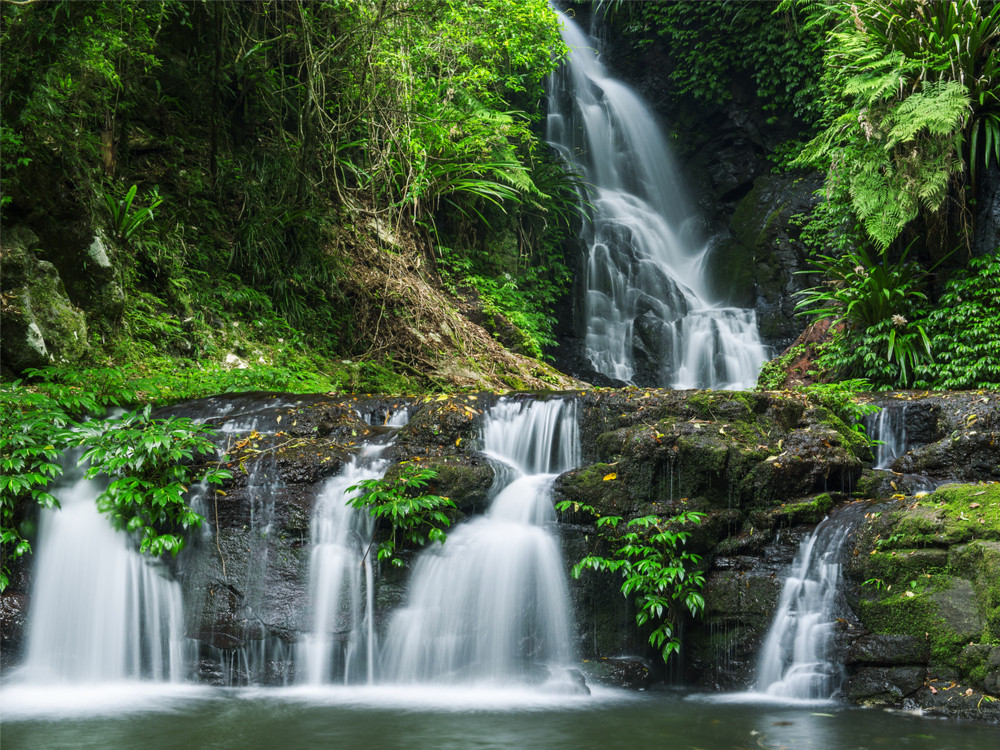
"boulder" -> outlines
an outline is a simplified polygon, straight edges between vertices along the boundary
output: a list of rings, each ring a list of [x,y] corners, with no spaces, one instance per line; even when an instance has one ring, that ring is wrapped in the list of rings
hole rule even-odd
[[[55,265],[37,258],[38,237],[24,227],[16,226],[4,232],[0,253],[2,268],[0,275],[0,304],[3,314],[2,360],[4,368],[18,375],[28,368],[37,368],[52,364],[71,364],[81,361],[89,352],[87,327],[84,314],[71,303]]]

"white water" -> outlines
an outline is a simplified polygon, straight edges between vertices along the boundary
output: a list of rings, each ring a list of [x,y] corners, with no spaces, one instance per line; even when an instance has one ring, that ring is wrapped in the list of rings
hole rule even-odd
[[[407,606],[394,613],[386,640],[385,661],[388,681],[402,683],[423,682],[513,684],[561,680],[572,660],[565,575],[558,545],[549,528],[555,520],[549,489],[557,474],[580,463],[574,401],[501,401],[489,414],[483,432],[484,451],[509,468],[496,474],[501,482],[514,477],[495,498],[487,514],[453,529],[444,545],[424,552],[415,565]]]
[[[141,679],[176,682],[182,678],[184,666],[182,598],[180,588],[158,565],[141,556],[127,535],[114,530],[95,504],[103,485],[83,478],[81,471],[67,458],[64,467],[66,478],[54,492],[63,508],[41,511],[25,662],[20,674],[25,682],[50,686],[59,684],[104,683]]]
[[[595,190],[585,214],[582,237],[587,248],[584,309],[585,353],[598,373],[631,383],[636,377],[676,388],[738,389],[752,387],[767,353],[759,341],[754,310],[728,307],[714,299],[705,282],[709,248],[695,241],[688,230],[693,216],[661,131],[644,102],[624,84],[608,76],[595,53],[594,44],[573,21],[560,13],[563,39],[571,50],[568,60],[553,77],[550,85],[547,139]],[[636,350],[643,351],[655,372],[639,372]]]
[[[376,646],[373,619],[374,580],[372,536],[374,529],[369,513],[349,507],[347,489],[363,480],[381,478],[389,463],[379,457],[385,446],[370,446],[346,465],[339,475],[328,480],[318,498],[311,523],[311,550],[308,593],[311,608],[310,629],[297,646],[296,657],[298,681],[310,685],[372,681],[375,673],[374,656]]]
[[[906,452],[907,446],[906,415],[907,408],[905,404],[897,407],[885,407],[866,421],[869,435],[874,440],[881,441],[876,450],[874,469],[889,469],[895,460]]]
[[[841,577],[840,551],[851,529],[850,523],[834,523],[828,518],[821,522],[800,548],[783,587],[778,607],[760,655],[757,676],[757,689],[770,697],[785,699],[830,699],[839,688],[842,677],[841,666],[831,661],[829,650],[835,625],[835,604]]]

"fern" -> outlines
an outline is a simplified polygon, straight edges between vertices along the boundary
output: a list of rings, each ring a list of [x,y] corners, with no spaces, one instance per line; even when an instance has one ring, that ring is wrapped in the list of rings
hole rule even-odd
[[[949,136],[959,131],[970,108],[969,94],[965,86],[957,81],[940,81],[925,84],[920,91],[911,95],[894,107],[888,118],[891,126],[886,143],[886,149],[913,141],[919,133],[925,130],[932,135],[941,136]]]

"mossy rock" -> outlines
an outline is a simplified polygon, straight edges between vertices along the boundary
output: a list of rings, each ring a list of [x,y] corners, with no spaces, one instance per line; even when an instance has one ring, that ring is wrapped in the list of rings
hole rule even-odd
[[[974,588],[968,580],[944,575],[935,575],[917,579],[917,588],[897,586],[873,598],[860,600],[856,611],[864,627],[878,634],[901,634],[928,639],[931,645],[931,657],[936,663],[955,666],[961,649],[972,640],[979,640],[984,630],[984,620],[979,611]]]
[[[488,463],[476,456],[455,456],[429,459],[418,464],[437,473],[429,482],[425,492],[443,496],[452,500],[458,510],[467,515],[484,512],[488,504],[490,490],[494,482],[494,470]]]
[[[492,396],[488,394],[466,394],[450,396],[427,397],[406,425],[399,430],[393,452],[397,457],[424,456],[437,456],[474,451],[478,445],[482,427],[482,415],[492,403]]]
[[[906,586],[911,581],[930,574],[944,573],[948,564],[948,552],[940,549],[902,549],[889,551],[876,551],[865,557],[861,563],[861,574],[865,580],[874,580],[889,586]]]
[[[963,485],[946,485],[929,495],[924,496],[900,516],[895,532],[899,536],[900,544],[908,547],[931,546],[946,546],[965,543],[975,540],[1000,541],[1000,484],[967,484]]]
[[[784,503],[775,508],[754,511],[749,514],[749,519],[755,527],[772,529],[789,527],[801,524],[816,524],[822,521],[834,503],[834,498],[828,493],[822,493],[812,498],[790,503]]]

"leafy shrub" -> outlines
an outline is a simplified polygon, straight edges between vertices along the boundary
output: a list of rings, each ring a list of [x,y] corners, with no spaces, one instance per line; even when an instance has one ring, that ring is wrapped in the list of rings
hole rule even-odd
[[[897,261],[890,260],[884,252],[875,257],[862,248],[849,250],[838,256],[820,254],[815,262],[824,275],[823,285],[799,292],[798,312],[814,319],[828,318],[842,326],[819,359],[819,365],[844,377],[866,377],[876,384],[893,387],[910,383],[916,366],[931,356],[931,343],[922,325],[915,320],[920,302],[927,301],[922,286],[925,274],[916,264],[907,261],[905,251]]]
[[[389,560],[393,566],[402,566],[403,562],[399,557],[399,545],[403,541],[420,547],[429,541],[445,542],[446,536],[445,530],[452,522],[442,509],[455,507],[454,502],[445,497],[421,492],[438,474],[433,469],[416,467],[405,462],[396,478],[366,479],[346,489],[346,493],[359,493],[346,501],[351,507],[366,510],[376,523],[376,533],[381,522],[389,523],[390,537],[379,544],[377,554],[378,561]]]
[[[200,525],[201,519],[186,502],[187,488],[197,482],[218,483],[231,475],[217,464],[196,464],[196,459],[215,454],[215,447],[208,437],[213,428],[180,418],[158,419],[150,417],[150,409],[116,418],[87,419],[134,396],[130,382],[111,371],[94,381],[107,384],[100,392],[88,388],[81,374],[54,368],[33,373],[44,381],[31,389],[19,382],[4,385],[0,391],[0,554],[0,591],[9,583],[9,564],[32,549],[15,522],[34,505],[50,508],[59,506],[47,485],[62,472],[57,459],[66,448],[85,446],[81,462],[88,462],[87,476],[108,475],[113,480],[98,499],[98,508],[109,515],[115,527],[136,535],[141,550],[151,554],[176,553],[185,545],[180,531]]]
[[[935,364],[917,366],[916,386],[947,389],[996,388],[1000,385],[1000,286],[1000,249],[989,255],[971,260],[968,267],[956,273],[948,283],[936,307],[926,315],[924,323],[935,352]]]
[[[586,569],[619,573],[622,578],[621,591],[625,596],[636,595],[636,622],[639,626],[653,624],[648,642],[660,651],[665,661],[680,648],[680,620],[684,608],[693,615],[701,614],[705,603],[701,591],[705,584],[704,573],[696,567],[701,561],[701,557],[683,549],[691,533],[678,528],[686,524],[701,522],[705,514],[695,511],[685,511],[666,519],[651,515],[632,519],[624,525],[631,530],[616,538],[606,538],[610,544],[617,545],[610,556],[588,555],[573,566],[572,574],[575,579]],[[557,509],[563,512],[584,510],[595,516],[598,529],[616,529],[623,518],[616,516],[600,516],[594,508],[569,501],[557,503]]]

